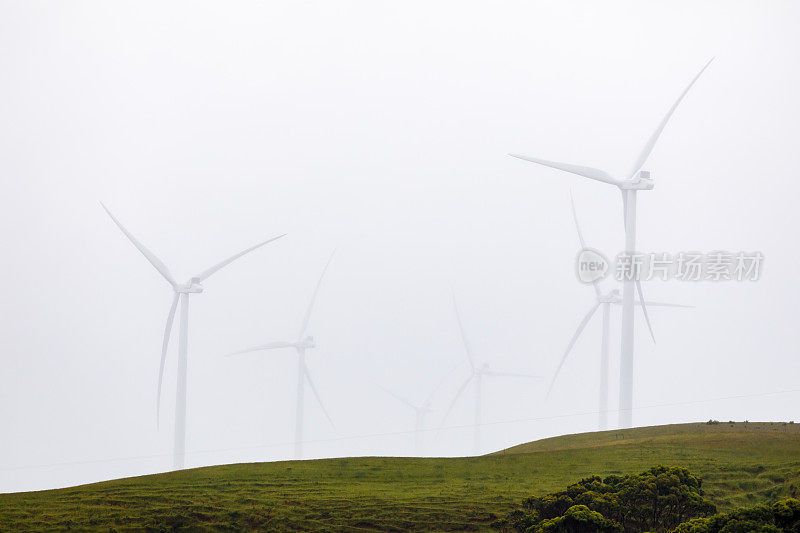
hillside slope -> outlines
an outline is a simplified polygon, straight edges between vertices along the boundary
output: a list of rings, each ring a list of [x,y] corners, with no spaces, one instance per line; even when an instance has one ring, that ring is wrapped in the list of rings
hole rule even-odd
[[[0,530],[86,529],[107,530],[173,529],[182,527],[224,530],[258,529],[331,530],[419,529],[460,530],[485,528],[494,517],[516,506],[525,496],[555,490],[585,475],[635,472],[656,464],[682,465],[703,477],[705,491],[721,510],[773,500],[791,494],[800,483],[800,431],[797,424],[771,423],[707,424],[696,423],[572,435],[532,442],[486,456],[471,458],[357,458],[226,465],[104,482],[67,489],[0,495]]]

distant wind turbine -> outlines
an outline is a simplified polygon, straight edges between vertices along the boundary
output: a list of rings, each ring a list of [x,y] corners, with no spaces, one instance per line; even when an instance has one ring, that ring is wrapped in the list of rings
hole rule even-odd
[[[188,323],[189,295],[203,292],[202,282],[219,270],[246,254],[285,235],[280,235],[259,243],[236,254],[196,275],[183,284],[177,283],[164,263],[159,259],[130,233],[108,209],[102,202],[102,207],[125,235],[172,287],[174,292],[173,300],[167,318],[162,344],[157,393],[157,424],[160,417],[160,398],[167,351],[172,325],[179,300],[182,300],[179,331],[179,348],[174,430],[173,469],[178,470],[184,468],[185,460],[186,412],[187,388],[188,340]]]
[[[668,121],[689,90],[714,59],[712,57],[692,80],[671,107],[646,142],[630,169],[626,178],[620,179],[602,170],[590,167],[552,161],[516,154],[509,155],[528,161],[575,174],[591,179],[616,186],[621,190],[623,201],[623,214],[625,226],[625,250],[628,256],[636,252],[636,204],[638,190],[653,190],[654,184],[649,172],[640,170],[648,158]],[[639,280],[626,279],[623,284],[622,307],[622,328],[621,351],[619,415],[619,426],[623,428],[631,427],[632,419],[634,320],[634,283],[640,299],[644,300]]]
[[[426,415],[433,411],[430,406],[433,393],[421,404],[416,404],[397,394],[386,388],[380,387],[387,393],[406,406],[413,410],[415,414],[414,439],[414,452],[415,456],[420,456],[422,451],[422,432],[424,428],[424,420]]]
[[[459,365],[456,365],[444,376],[421,404],[414,403],[407,399],[384,387],[381,387],[382,390],[415,412],[414,448],[414,452],[416,456],[421,456],[423,452],[423,448],[422,433],[424,429],[424,420],[426,415],[432,412],[431,405],[433,398],[441,387],[445,380]]]
[[[306,380],[307,381],[321,408],[329,422],[333,425],[332,420],[323,403],[311,377],[306,361],[306,350],[316,347],[314,338],[306,333],[317,295],[326,272],[333,258],[333,252],[324,268],[313,293],[296,340],[292,342],[277,341],[234,352],[228,355],[235,355],[259,351],[284,348],[294,348],[298,356],[298,369],[296,393],[295,426],[295,455],[297,459],[302,458],[304,392]]]
[[[465,332],[456,301],[454,295],[453,302],[456,316],[467,359],[470,366],[470,374],[457,391],[442,420],[440,428],[444,425],[450,413],[461,395],[470,383],[475,382],[475,408],[473,440],[474,451],[476,455],[480,454],[480,435],[482,419],[482,390],[484,377],[505,377],[524,378],[543,379],[541,376],[503,372],[496,372],[490,369],[488,363],[483,363],[480,367],[476,367],[472,350]]]
[[[596,301],[583,318],[568,345],[559,363],[548,390],[547,397],[551,393],[557,378],[569,354],[583,331],[598,309],[602,306],[602,330],[600,358],[599,420],[598,427],[602,430],[607,429],[608,394],[609,372],[609,321],[611,305],[621,305],[622,301],[619,294],[619,290],[615,289],[603,295],[596,279],[592,284],[596,297]],[[634,303],[642,306],[651,336],[655,343],[655,338],[646,311],[646,307],[670,307],[689,308],[693,306],[648,301],[644,302],[638,300]],[[587,248],[578,220],[573,200],[570,196],[573,218],[582,250],[586,250]]]

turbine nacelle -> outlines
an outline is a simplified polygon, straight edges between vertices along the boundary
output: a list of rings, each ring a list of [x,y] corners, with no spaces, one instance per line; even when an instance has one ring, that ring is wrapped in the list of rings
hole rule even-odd
[[[626,180],[621,180],[618,186],[623,190],[652,190],[654,187],[654,181],[651,177],[649,171],[638,171],[634,177]]]
[[[194,278],[185,284],[175,286],[175,292],[180,293],[186,294],[193,293],[201,293],[204,291],[204,287],[198,282],[200,281]]]
[[[316,344],[313,336],[308,335],[296,344],[296,347],[303,349],[315,348]]]

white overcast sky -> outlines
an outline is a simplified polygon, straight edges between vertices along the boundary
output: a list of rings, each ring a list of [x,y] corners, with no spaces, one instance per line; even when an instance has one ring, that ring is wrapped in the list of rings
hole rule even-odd
[[[512,151],[623,172],[676,96],[710,56],[717,57],[672,118],[647,164],[657,187],[640,194],[638,249],[645,251],[762,251],[766,260],[758,282],[648,282],[644,289],[651,299],[695,305],[695,310],[651,310],[658,344],[652,344],[637,314],[634,405],[635,425],[718,419],[800,420],[798,350],[800,139],[800,3],[784,1],[654,2],[5,2],[0,3],[0,276],[4,282],[0,306],[0,491],[31,490],[167,470],[171,463],[177,336],[173,337],[167,367],[161,429],[155,425],[155,395],[161,339],[171,289],[110,221],[99,205],[100,200],[182,280],[266,237],[286,232],[288,236],[239,260],[208,280],[190,310],[188,429],[189,466],[291,458],[296,357],[289,351],[225,359],[225,352],[274,340],[293,339],[317,277],[332,249],[337,249],[309,328],[320,346],[309,353],[309,365],[336,425],[331,428],[310,395],[306,395],[308,457],[411,454],[413,413],[379,389],[381,385],[420,402],[454,364],[462,363],[435,398],[428,426],[436,427],[468,370],[450,299],[455,290],[475,352],[493,369],[550,375],[594,294],[574,277],[573,262],[578,246],[568,207],[572,189],[588,244],[614,256],[623,241],[619,193],[612,187],[509,158]],[[483,452],[546,436],[596,429],[600,321],[587,327],[546,403],[546,383],[487,380],[484,390]],[[471,427],[426,432],[427,455],[471,454]],[[445,426],[471,424],[474,395],[467,389]],[[612,408],[617,398],[619,312],[612,317]]]

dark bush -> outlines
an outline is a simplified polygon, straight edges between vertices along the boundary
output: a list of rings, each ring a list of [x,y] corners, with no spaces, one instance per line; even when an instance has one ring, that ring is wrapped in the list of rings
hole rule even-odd
[[[561,491],[523,500],[523,509],[512,513],[505,518],[494,523],[497,528],[519,531],[622,531],[629,532],[652,531],[664,531],[692,518],[712,515],[716,508],[704,499],[700,479],[682,468],[658,466],[641,473],[622,476],[613,475],[603,478],[596,476],[587,477]]]
[[[698,518],[680,525],[674,529],[672,533],[748,533],[752,532],[763,533],[794,533],[800,531],[800,500],[792,498],[780,501],[770,506],[762,505],[744,509],[738,509],[728,513],[718,514],[708,518]]]
[[[621,531],[621,527],[616,522],[604,518],[601,513],[590,510],[586,505],[576,505],[571,507],[560,517],[542,521],[535,530],[536,532],[549,533],[612,533]]]

